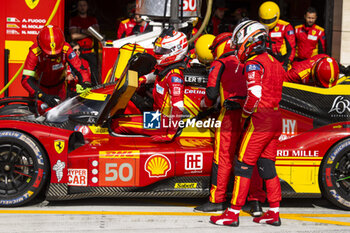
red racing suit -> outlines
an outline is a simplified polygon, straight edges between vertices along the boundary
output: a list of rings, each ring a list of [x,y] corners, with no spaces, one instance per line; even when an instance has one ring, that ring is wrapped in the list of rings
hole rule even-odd
[[[328,57],[328,55],[324,54],[318,54],[306,60],[297,62],[294,62],[291,69],[287,72],[284,78],[284,81],[289,82],[304,84],[309,85],[314,85],[314,80],[312,80],[311,75],[311,71],[313,66],[319,59],[324,57]]]
[[[75,93],[76,91],[76,85],[79,84],[79,77],[75,74],[74,70],[72,73],[72,69],[69,67],[71,66],[67,66],[66,75],[67,76],[71,74],[74,76],[74,80],[67,81],[67,86],[68,90],[72,93]],[[79,57],[80,60],[82,65],[82,69],[87,70],[88,76],[89,76],[88,81],[90,84],[91,82],[91,72],[90,67],[88,61],[84,59]]]
[[[276,25],[273,29],[269,30],[269,35],[273,43],[272,44],[272,53],[283,66],[286,67],[293,62],[295,55],[295,45],[296,47],[295,35],[294,30],[291,24],[287,22],[279,19]]]
[[[96,18],[91,16],[87,16],[86,18],[83,18],[78,15],[70,19],[69,26],[70,29],[74,28],[78,28],[80,31],[81,32],[82,30],[87,31],[87,29],[91,26],[98,26],[98,23]],[[94,47],[93,38],[90,36],[87,37],[77,41],[80,46],[81,50],[82,50],[82,54],[89,53],[93,53],[94,51]]]
[[[246,124],[238,154],[238,158],[235,167],[235,177],[231,203],[234,209],[241,209],[245,202],[250,185],[250,180],[254,167],[257,163],[260,176],[265,180],[267,193],[267,198],[271,207],[278,207],[281,199],[281,189],[279,179],[276,173],[275,166],[275,161],[277,154],[277,147],[278,139],[281,133],[282,125],[280,112],[278,111],[279,103],[281,99],[283,78],[285,71],[279,62],[272,56],[265,52],[254,56],[246,61],[244,70],[247,83],[248,91],[247,98],[243,107],[242,119]]]
[[[157,75],[154,85],[153,94],[154,103],[153,108],[161,114],[160,127],[155,129],[144,128],[143,122],[143,116],[138,115],[114,120],[111,127],[116,133],[131,134],[140,134],[152,136],[157,136],[161,135],[167,137],[167,139],[173,138],[178,128],[179,122],[183,114],[184,106],[184,77],[183,72],[179,69],[173,69],[163,76]]]
[[[326,50],[325,33],[323,28],[315,24],[314,25],[310,27],[306,27],[306,26],[307,25],[303,24],[295,27],[296,45],[296,59],[299,60],[305,60],[314,56],[318,54],[323,54]]]
[[[134,19],[127,19],[120,22],[117,32],[117,39],[119,39],[133,35],[133,28],[135,27],[136,23]]]
[[[86,82],[86,81],[90,82],[90,77],[87,69],[83,68],[81,61],[68,43],[64,44],[61,54],[52,58],[43,53],[37,43],[35,43],[30,48],[26,60],[24,64],[22,82],[23,87],[28,91],[30,96],[35,96],[36,92],[41,91],[47,94],[59,96],[62,101],[66,98],[65,70],[67,65],[70,65],[72,69],[75,69],[80,83]]]
[[[232,168],[237,144],[239,140],[241,132],[240,125],[240,119],[242,112],[242,107],[247,94],[247,91],[245,79],[243,75],[243,66],[232,53],[226,53],[216,60],[211,64],[205,96],[204,97],[201,104],[204,107],[211,107],[220,97],[220,106],[221,104],[220,114],[218,118],[221,122],[221,127],[215,129],[215,137],[214,152],[211,179],[210,202],[215,203],[220,203],[225,201],[227,188],[232,172]],[[228,106],[229,102],[231,105],[232,110]]]

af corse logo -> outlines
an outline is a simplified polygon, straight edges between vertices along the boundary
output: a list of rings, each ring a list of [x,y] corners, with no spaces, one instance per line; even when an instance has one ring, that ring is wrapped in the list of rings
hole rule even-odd
[[[145,112],[143,114],[143,128],[148,129],[159,129],[161,125],[161,114],[158,109],[157,111]]]

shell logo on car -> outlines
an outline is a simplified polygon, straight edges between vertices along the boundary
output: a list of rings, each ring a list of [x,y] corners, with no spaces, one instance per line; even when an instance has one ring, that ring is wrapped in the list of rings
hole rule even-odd
[[[151,156],[147,159],[147,160],[145,164],[145,169],[148,173],[150,178],[151,177],[166,177],[168,172],[171,168],[171,164],[168,158],[165,156],[161,154],[156,154]]]

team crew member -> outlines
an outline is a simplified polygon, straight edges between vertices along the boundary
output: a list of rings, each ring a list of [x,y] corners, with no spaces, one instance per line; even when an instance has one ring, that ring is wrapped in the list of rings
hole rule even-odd
[[[182,32],[178,32],[171,29],[165,29],[155,41],[154,48],[155,58],[157,59],[158,67],[158,73],[155,80],[153,92],[154,104],[154,109],[159,116],[154,115],[154,117],[159,117],[160,113],[162,115],[160,129],[143,129],[143,116],[134,116],[124,119],[117,119],[112,122],[112,128],[116,133],[139,134],[150,135],[154,141],[171,141],[177,131],[177,123],[182,117],[184,109],[184,78],[182,70],[181,61],[184,59],[188,49],[188,44],[186,36]],[[163,121],[167,122],[168,127],[163,127]],[[168,124],[170,121],[176,124]]]
[[[289,65],[293,62],[295,55],[295,47],[296,45],[294,29],[290,23],[283,20],[279,19],[280,15],[280,11],[279,6],[275,3],[271,1],[267,1],[262,4],[259,8],[259,14],[260,22],[269,28],[269,35],[272,41],[272,53],[278,61],[280,61],[285,70],[289,69]]]
[[[153,30],[153,26],[151,26],[148,22],[143,19],[142,19],[140,15],[135,15],[135,19],[136,23],[135,27],[132,30],[132,34],[138,35],[138,34],[150,32]]]
[[[76,89],[76,85],[79,84],[79,79],[77,75],[75,73],[70,67],[71,66],[67,66],[66,71],[66,77],[68,93],[68,96],[74,96],[77,90]],[[80,48],[79,44],[75,41],[73,41],[69,43],[75,53],[77,54],[77,56],[80,60],[82,65],[82,69],[87,70],[88,76],[89,76],[89,80],[87,80],[84,82],[84,86],[86,87],[90,87],[91,85],[91,73],[89,63],[84,59],[80,57],[81,51],[80,53]]]
[[[216,103],[218,98],[220,98],[220,113],[218,118],[221,122],[221,128],[216,128],[215,135],[214,153],[211,180],[211,186],[209,202],[195,208],[196,211],[208,212],[222,210],[226,208],[225,204],[227,187],[232,173],[233,160],[237,144],[241,133],[240,124],[240,119],[242,112],[242,108],[247,92],[245,80],[243,73],[243,64],[241,64],[230,48],[230,43],[228,43],[232,37],[232,33],[222,33],[217,36],[210,47],[213,55],[216,59],[211,65],[209,73],[207,86],[205,95],[201,102],[201,107],[205,109],[212,106]]]
[[[306,12],[304,16],[305,20],[305,24],[302,24],[295,27],[296,41],[296,60],[305,60],[319,54],[325,53],[326,50],[325,33],[323,28],[315,24],[317,17],[317,13],[314,7],[309,7]]]
[[[278,138],[281,133],[281,116],[278,110],[280,99],[281,101],[283,79],[285,72],[280,63],[272,56],[267,53],[265,42],[267,38],[267,34],[265,26],[255,21],[248,20],[243,22],[237,26],[233,33],[232,44],[241,62],[245,62],[244,73],[247,82],[248,92],[247,98],[244,104],[241,122],[242,128],[245,128],[242,138],[242,140],[234,170],[235,176],[233,193],[230,207],[220,216],[211,216],[211,222],[218,225],[224,225],[239,226],[239,214],[242,207],[245,203],[249,188],[253,168],[257,163],[260,176],[265,180],[268,200],[270,208],[263,216],[254,218],[253,221],[259,223],[265,223],[279,226],[281,223],[279,216],[279,205],[281,198],[281,189],[279,179],[276,172],[275,166]]]
[[[136,24],[135,18],[135,8],[133,8],[130,13],[129,16],[129,18],[124,20],[120,22],[117,32],[117,39],[119,39],[133,35],[133,28],[134,28]]]
[[[72,70],[74,70],[79,79],[79,83],[83,84],[91,79],[90,78],[88,72],[82,65],[80,60],[69,44],[65,42],[63,33],[59,27],[48,25],[43,28],[39,33],[37,38],[37,42],[31,46],[24,65],[22,83],[23,87],[28,91],[31,97],[37,96],[41,100],[46,103],[51,107],[57,105],[57,101],[54,99],[59,99],[63,100],[66,98],[65,75],[65,71],[66,65],[69,65]]]
[[[308,59],[304,61],[294,62],[292,68],[287,72],[285,76],[284,81],[296,83],[301,83],[303,84],[327,88],[332,87],[337,83],[339,73],[339,69],[338,64],[335,59],[325,54],[320,54]]]
[[[88,61],[91,69],[92,75],[92,81],[93,85],[99,84],[99,76],[96,56],[94,52],[94,42],[92,37],[87,29],[91,26],[97,31],[99,31],[99,26],[96,18],[88,15],[88,4],[87,0],[77,0],[77,7],[78,15],[70,19],[69,26],[69,31],[72,39],[78,42],[82,51],[81,57]]]

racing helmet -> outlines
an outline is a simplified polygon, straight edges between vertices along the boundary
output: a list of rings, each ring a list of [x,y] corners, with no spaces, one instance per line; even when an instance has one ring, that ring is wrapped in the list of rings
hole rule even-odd
[[[225,32],[218,35],[217,35],[209,49],[210,49],[214,57],[214,59],[217,59],[222,55],[228,52],[232,51],[231,46],[231,41],[232,33]]]
[[[182,60],[185,56],[188,50],[188,43],[186,35],[182,32],[176,31],[171,28],[167,29],[164,29],[160,36],[155,40],[154,45],[154,52],[156,60],[158,65],[166,65],[174,63]]]
[[[261,23],[265,25],[270,29],[271,29],[275,27],[280,16],[280,11],[279,7],[276,3],[271,1],[266,1],[268,2],[264,2],[259,8],[258,12],[259,18]]]
[[[37,37],[38,44],[41,49],[45,54],[50,55],[56,55],[61,53],[64,45],[65,41],[64,35],[62,31],[59,27],[51,25],[49,25],[42,28]]]
[[[314,81],[316,86],[320,87],[324,87],[327,88],[335,86],[337,82],[339,73],[339,67],[337,62],[334,58],[327,56],[317,60],[313,66],[311,71],[311,75]]]
[[[213,42],[215,38],[215,36],[211,34],[205,34],[198,38],[198,39],[195,44],[195,51],[200,62],[206,64],[210,64],[214,59],[213,55],[210,49],[209,49]]]
[[[256,21],[250,20],[246,20],[241,23],[237,26],[233,32],[232,39],[232,45],[231,45],[240,61],[243,62],[251,55],[260,54],[266,51],[266,41],[268,34],[265,26],[260,23]]]

